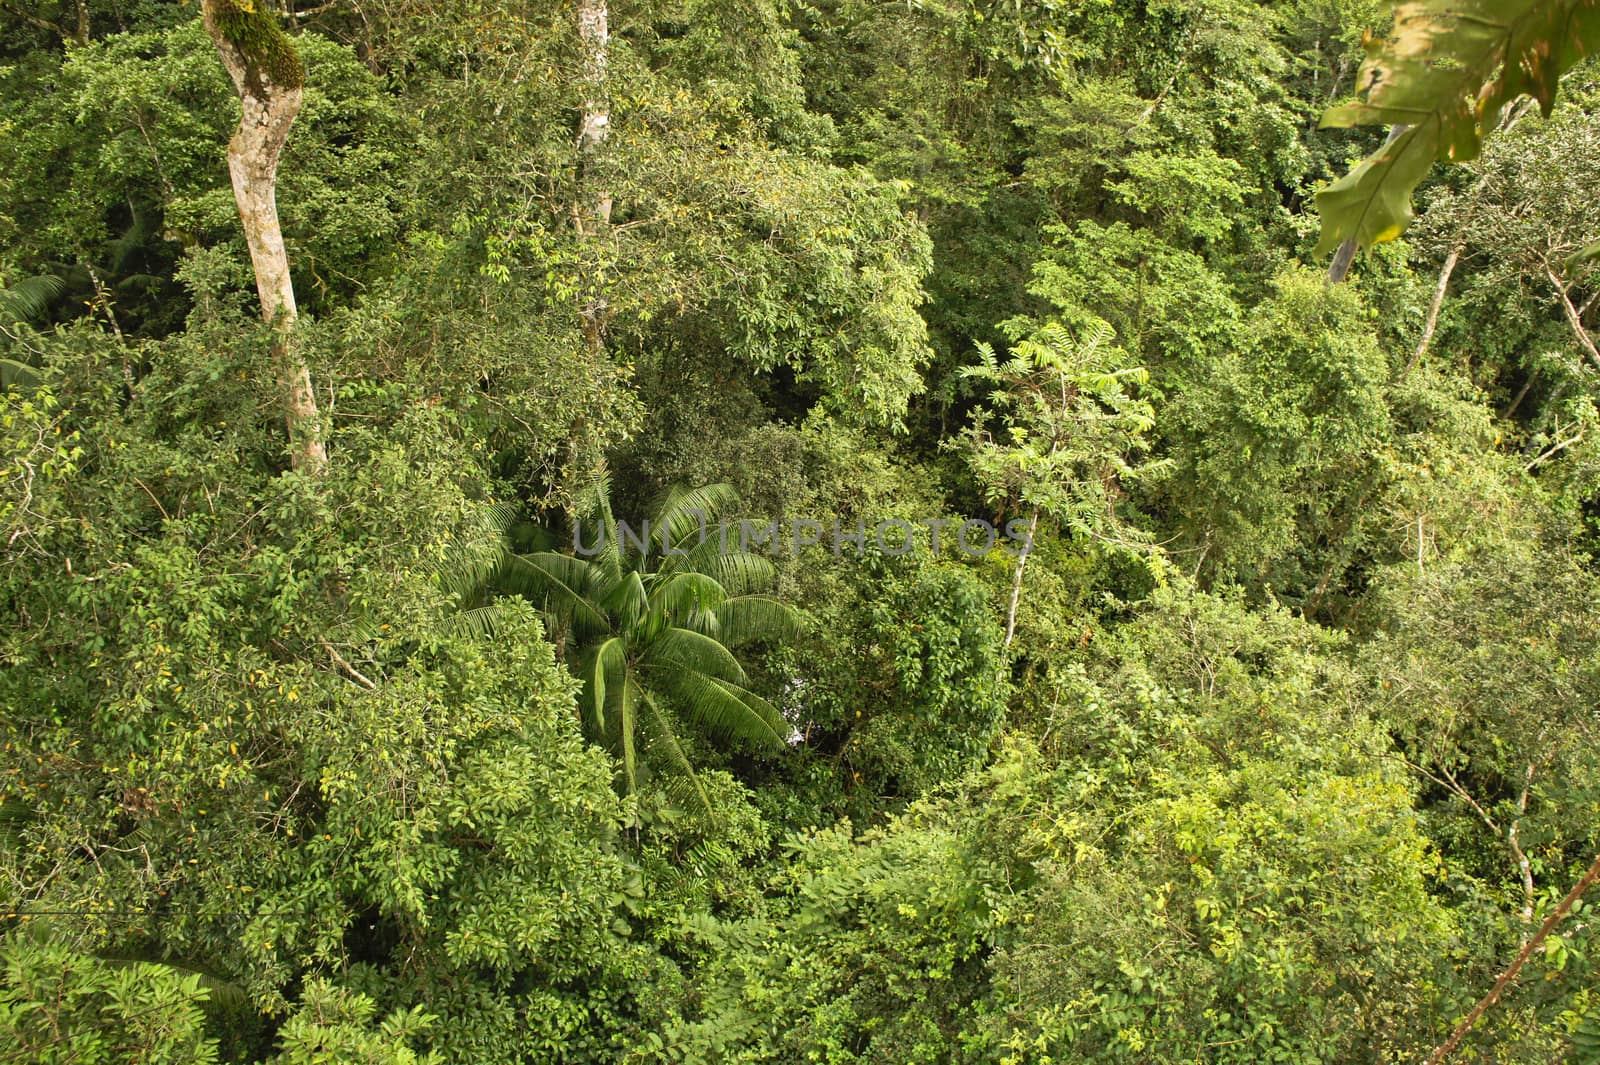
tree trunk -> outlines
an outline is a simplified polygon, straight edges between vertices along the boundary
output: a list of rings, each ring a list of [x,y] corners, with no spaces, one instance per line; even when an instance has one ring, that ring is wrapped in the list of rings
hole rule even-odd
[[[586,351],[588,372],[593,376],[605,358],[605,332],[610,308],[599,285],[600,271],[590,269],[593,257],[601,252],[596,246],[609,235],[612,202],[603,160],[610,119],[607,74],[609,59],[608,9],[606,0],[577,0],[577,29],[582,58],[582,99],[578,138],[577,197],[574,206],[574,223],[581,247],[579,323]],[[599,476],[602,461],[586,420],[580,415],[573,427],[569,455],[570,472],[580,491]]]
[[[1425,356],[1434,334],[1450,280],[1462,249],[1461,245],[1457,244],[1450,251],[1443,265],[1427,314],[1423,331],[1417,346],[1407,364],[1401,372],[1399,380],[1403,381]]]
[[[1031,514],[1028,533],[1028,539],[1018,558],[1007,614],[1004,642],[1003,646],[1009,648],[1014,636],[1016,614],[1019,604],[1023,578],[1026,562],[1033,545],[1033,541],[1036,534],[1039,515],[1039,509],[1035,508]]]
[[[286,421],[292,468],[316,476],[326,471],[327,462],[319,413],[308,368],[292,342],[297,309],[274,192],[280,156],[302,101],[303,72],[290,41],[269,14],[236,6],[231,0],[203,0],[203,21],[242,104],[241,120],[228,148],[229,172],[256,279],[263,319],[273,328],[272,355]]]
[[[607,78],[609,43],[607,0],[579,0],[577,12],[579,41],[582,52],[584,98],[580,123],[578,145],[580,161],[580,201],[577,222],[580,235],[595,236],[603,234],[609,226],[612,204],[611,195],[599,173],[601,153],[609,133],[609,104]]]

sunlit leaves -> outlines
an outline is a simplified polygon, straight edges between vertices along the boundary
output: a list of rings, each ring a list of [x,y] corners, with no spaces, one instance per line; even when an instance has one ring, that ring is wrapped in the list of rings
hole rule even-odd
[[[1317,196],[1324,223],[1318,253],[1323,255],[1348,239],[1364,245],[1395,239],[1412,219],[1411,193],[1435,160],[1466,161],[1479,155],[1483,139],[1496,128],[1506,107],[1522,96],[1531,96],[1548,115],[1564,71],[1600,47],[1600,4],[1592,0],[1407,0],[1396,6],[1394,27],[1388,38],[1369,41],[1367,59],[1358,78],[1358,89],[1367,93],[1364,101],[1332,108],[1323,117],[1324,126],[1383,124],[1405,128],[1386,145]]]

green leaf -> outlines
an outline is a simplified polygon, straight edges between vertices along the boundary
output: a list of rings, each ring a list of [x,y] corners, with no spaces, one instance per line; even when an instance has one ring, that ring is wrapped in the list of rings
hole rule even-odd
[[[1364,247],[1394,239],[1402,233],[1414,216],[1410,194],[1432,166],[1437,152],[1436,131],[1427,125],[1411,127],[1361,163],[1347,175],[1317,194],[1317,204],[1325,223],[1315,254],[1324,257],[1350,238]]]
[[[1386,39],[1371,41],[1357,81],[1366,91],[1366,100],[1328,109],[1322,120],[1324,128],[1377,124],[1408,127],[1402,133],[1316,197],[1324,225],[1317,253],[1324,254],[1350,238],[1365,246],[1397,237],[1413,217],[1409,197],[1435,159],[1464,162],[1478,156],[1484,138],[1496,128],[1506,105],[1523,96],[1532,96],[1547,116],[1553,105],[1562,73],[1600,48],[1600,0],[1407,0],[1396,5],[1393,29]]]

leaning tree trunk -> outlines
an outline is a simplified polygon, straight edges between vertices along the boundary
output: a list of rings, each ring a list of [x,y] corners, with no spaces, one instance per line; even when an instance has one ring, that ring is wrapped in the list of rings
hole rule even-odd
[[[1006,618],[1004,641],[1003,646],[1008,649],[1014,638],[1017,611],[1019,605],[1025,566],[1032,548],[1038,525],[1039,509],[1035,507],[1030,518],[1028,530],[1028,539],[1018,557]]]
[[[303,69],[291,42],[272,17],[254,5],[246,7],[237,0],[202,0],[203,21],[242,104],[241,120],[228,148],[229,171],[254,270],[263,318],[273,330],[272,353],[288,432],[291,464],[297,470],[316,475],[325,472],[327,461],[318,409],[308,367],[293,345],[297,307],[276,205],[275,188],[280,155],[302,103]]]
[[[1450,250],[1442,267],[1426,316],[1422,333],[1412,355],[1399,376],[1399,381],[1404,381],[1425,356],[1431,344],[1451,278],[1464,246],[1458,242]]]

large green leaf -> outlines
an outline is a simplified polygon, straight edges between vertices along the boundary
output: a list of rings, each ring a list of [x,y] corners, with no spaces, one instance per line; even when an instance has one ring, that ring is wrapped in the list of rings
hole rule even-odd
[[[1407,0],[1396,5],[1394,26],[1388,38],[1371,40],[1358,80],[1366,100],[1329,109],[1322,118],[1324,128],[1379,124],[1406,129],[1316,197],[1324,223],[1317,254],[1325,254],[1351,238],[1364,246],[1396,238],[1412,219],[1411,193],[1435,160],[1466,161],[1479,155],[1484,137],[1496,127],[1507,104],[1523,96],[1532,96],[1547,115],[1555,99],[1562,73],[1600,47],[1600,0]]]

